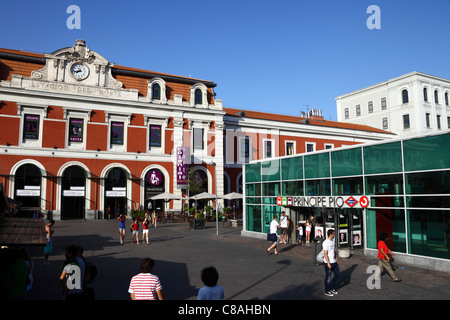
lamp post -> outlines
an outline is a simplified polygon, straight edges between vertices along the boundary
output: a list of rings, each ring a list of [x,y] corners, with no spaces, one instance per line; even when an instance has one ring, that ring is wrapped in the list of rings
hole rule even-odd
[[[218,229],[218,213],[217,206],[218,208],[217,197],[217,178],[216,163],[213,161],[212,160],[209,164],[209,165],[214,166],[214,172],[215,190],[215,203],[216,221],[216,234],[217,236],[219,232]]]

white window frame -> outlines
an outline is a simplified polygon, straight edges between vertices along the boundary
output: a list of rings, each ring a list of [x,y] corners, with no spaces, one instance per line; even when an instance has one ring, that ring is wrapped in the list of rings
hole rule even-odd
[[[20,119],[19,146],[26,147],[37,147],[41,148],[43,139],[43,122],[47,115],[47,111],[48,107],[47,105],[24,105],[18,104],[18,114],[21,118]],[[23,135],[25,120],[25,114],[30,115],[34,115],[39,116],[39,120],[38,139],[24,139]]]
[[[269,159],[274,158],[275,154],[274,149],[275,151],[275,139],[263,139],[263,159]],[[266,149],[266,144],[267,142],[271,142],[271,153],[270,157],[267,156]]]
[[[65,142],[68,149],[79,150],[86,150],[87,136],[87,130],[88,122],[90,119],[90,110],[65,109],[64,110],[64,118],[67,122],[66,123],[65,138]],[[83,142],[73,142],[69,141],[69,132],[70,120],[71,118],[78,119],[83,119]]]
[[[312,152],[316,151],[316,143],[314,142],[305,142],[305,153]],[[308,145],[311,144],[313,146],[313,150],[312,151],[308,151]]]
[[[108,129],[108,137],[107,145],[108,151],[127,152],[127,144],[128,128],[131,118],[131,114],[109,113],[106,114],[107,117]],[[116,144],[112,144],[111,141],[111,130],[112,122],[122,122],[124,123],[124,127],[123,131],[124,131],[123,143],[122,145]]]
[[[238,159],[238,163],[243,164],[252,161],[252,140],[251,136],[238,136]],[[246,138],[248,140],[249,144],[249,155],[248,160],[245,155],[245,151],[243,151],[244,146]]]
[[[293,155],[297,154],[296,153],[296,141],[289,140],[285,140],[285,153],[286,157],[288,155],[287,150],[288,152],[287,145],[288,143],[292,143],[293,145],[293,151],[294,151]]]
[[[163,118],[145,117],[146,133],[146,152],[152,154],[164,154],[165,152],[165,132],[168,124],[169,118]],[[150,144],[150,126],[152,125],[156,125],[161,126],[161,146],[159,147],[151,147]]]

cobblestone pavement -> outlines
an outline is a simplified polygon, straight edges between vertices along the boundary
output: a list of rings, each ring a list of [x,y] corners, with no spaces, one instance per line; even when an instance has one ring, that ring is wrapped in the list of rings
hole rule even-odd
[[[64,259],[64,248],[72,243],[84,247],[85,258],[96,265],[99,273],[95,282],[96,300],[129,300],[128,287],[131,277],[139,272],[140,258],[149,257],[155,260],[154,274],[159,276],[162,284],[164,297],[169,300],[196,300],[198,289],[203,286],[200,277],[200,270],[207,265],[214,265],[218,270],[220,275],[219,284],[223,286],[226,300],[380,300],[411,300],[418,299],[445,300],[450,299],[450,273],[436,271],[419,268],[409,265],[397,265],[395,272],[402,281],[395,284],[385,272],[381,277],[381,289],[368,289],[367,281],[371,274],[366,272],[369,266],[377,264],[377,259],[359,254],[353,254],[347,259],[340,259],[341,278],[338,284],[338,295],[330,297],[323,295],[324,269],[322,265],[315,265],[312,258],[313,248],[291,244],[279,244],[280,255],[266,255],[267,241],[240,236],[241,228],[235,228],[219,223],[219,235],[216,234],[215,223],[208,223],[206,229],[198,230],[190,230],[188,224],[159,224],[156,229],[150,229],[150,244],[131,244],[131,233],[127,231],[125,245],[119,245],[117,221],[109,220],[82,221],[55,221],[54,251],[50,258],[50,266],[43,266],[42,249],[34,249],[30,251],[35,267],[34,275],[35,279],[34,286],[29,296],[30,300],[61,300],[61,288],[58,280]]]

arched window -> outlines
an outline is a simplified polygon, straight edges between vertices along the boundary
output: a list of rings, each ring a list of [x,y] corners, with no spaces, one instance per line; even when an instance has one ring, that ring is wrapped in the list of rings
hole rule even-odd
[[[448,106],[449,106],[449,95],[447,91],[444,96],[445,98],[445,105]]]
[[[405,88],[403,91],[402,89],[402,103],[404,104],[409,102],[408,92]]]
[[[438,91],[439,90],[435,90],[434,93],[434,99],[436,104],[439,104]]]
[[[203,97],[202,90],[200,89],[196,89],[195,92],[195,104],[199,104],[199,105],[203,104]]]
[[[160,100],[161,98],[161,88],[159,84],[158,83],[154,83],[152,87],[152,99],[156,100]]]
[[[428,102],[428,95],[427,88],[424,88],[423,91],[424,101],[427,102]]]
[[[42,177],[40,169],[36,166],[32,164],[24,164],[19,167],[16,172],[14,177],[15,181],[15,185],[14,198],[22,203],[22,207],[40,207],[40,199],[41,191],[40,193],[41,179]]]

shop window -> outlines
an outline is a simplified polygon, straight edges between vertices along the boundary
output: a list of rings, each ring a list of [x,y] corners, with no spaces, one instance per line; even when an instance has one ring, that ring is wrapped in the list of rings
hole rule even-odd
[[[404,210],[398,209],[382,209],[370,210],[369,208],[366,212],[366,226],[367,247],[373,249],[377,249],[377,246],[380,233],[385,233],[389,235],[388,239],[386,241],[387,246],[393,251],[406,253],[406,242],[405,219],[405,215]]]
[[[402,172],[402,163],[401,142],[392,142],[394,143],[389,143],[364,147],[364,174],[376,174],[398,172]]]
[[[450,194],[450,170],[445,171],[430,171],[415,173],[406,173],[406,194]]]
[[[262,230],[262,223],[261,206],[259,205],[247,205],[246,208],[246,220],[245,218],[246,224],[246,230],[256,232],[261,232]]]
[[[303,181],[299,180],[295,181],[290,181],[282,182],[282,195],[287,196],[303,196],[304,191],[303,188]]]
[[[350,178],[347,178],[333,179],[333,195],[362,195],[363,193],[363,178],[361,177],[354,177]]]
[[[365,187],[365,193],[368,195],[396,195],[403,194],[403,177],[400,173],[396,175],[384,175],[370,176],[366,176],[365,181],[366,186]]]
[[[408,210],[407,213],[408,235],[409,253],[412,254],[445,259],[450,259],[450,252],[448,249],[448,245],[450,238],[447,230],[450,223],[450,211],[440,210]]]
[[[246,184],[246,196],[255,197],[260,197],[261,195],[261,184],[259,183],[255,184]]]
[[[319,179],[317,180],[306,180],[305,195],[308,196],[331,196],[331,184],[330,179]]]
[[[274,182],[270,183],[263,183],[262,186],[262,195],[266,197],[269,196],[279,196],[281,193],[280,186],[280,182]]]
[[[446,147],[450,145],[450,134],[444,134],[408,140],[403,141],[405,164],[405,171],[415,171],[424,170],[443,169],[450,168],[450,148]],[[436,150],[439,150],[439,156],[436,156]]]

